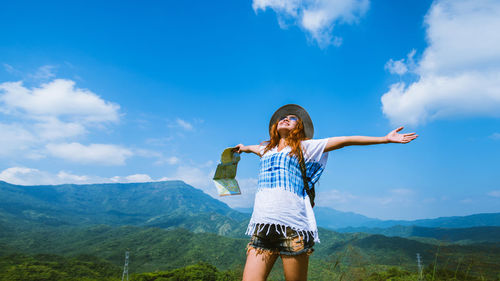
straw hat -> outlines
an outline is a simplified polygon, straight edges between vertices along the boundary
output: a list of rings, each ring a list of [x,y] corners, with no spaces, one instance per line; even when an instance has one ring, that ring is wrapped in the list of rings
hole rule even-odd
[[[312,121],[309,115],[305,109],[298,105],[294,104],[288,104],[281,107],[275,111],[270,120],[269,127],[269,132],[271,135],[271,129],[273,124],[278,121],[282,117],[290,115],[294,115],[301,119],[304,127],[304,132],[307,139],[312,139],[314,134],[314,129]]]

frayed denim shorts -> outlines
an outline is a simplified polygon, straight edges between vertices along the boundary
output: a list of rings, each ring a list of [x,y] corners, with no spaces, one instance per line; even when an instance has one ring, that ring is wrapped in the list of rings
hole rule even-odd
[[[257,254],[262,253],[285,255],[291,256],[306,253],[309,255],[313,252],[314,241],[312,232],[308,234],[308,239],[305,239],[294,230],[289,227],[286,227],[286,235],[283,234],[281,230],[277,230],[275,225],[265,224],[262,229],[262,225],[257,225],[253,234],[247,246],[247,254],[252,249],[256,249]],[[261,231],[258,231],[259,227]]]

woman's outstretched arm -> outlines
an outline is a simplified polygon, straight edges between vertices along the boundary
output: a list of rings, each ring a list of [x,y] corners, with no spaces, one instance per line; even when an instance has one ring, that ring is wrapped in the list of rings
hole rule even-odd
[[[329,138],[326,146],[324,150],[326,152],[341,148],[346,146],[355,145],[367,145],[387,143],[407,143],[413,140],[419,136],[414,133],[400,134],[397,133],[405,127],[400,127],[388,133],[385,137],[356,136],[347,136],[333,137]]]
[[[239,153],[245,152],[246,153],[253,153],[259,156],[260,156],[259,149],[260,146],[258,145],[250,145],[246,146],[242,144],[239,144],[233,148],[233,151]]]

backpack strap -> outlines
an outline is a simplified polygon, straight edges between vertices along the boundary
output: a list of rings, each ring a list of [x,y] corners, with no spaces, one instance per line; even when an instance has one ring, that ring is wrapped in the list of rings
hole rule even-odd
[[[315,203],[314,204],[315,194],[314,184],[311,189],[310,187],[309,189],[309,182],[307,178],[305,162],[304,156],[302,150],[300,149],[301,156],[302,156],[300,160],[299,158],[300,169],[301,167],[301,172],[304,184],[304,188],[309,197],[310,201],[312,207],[314,207]]]

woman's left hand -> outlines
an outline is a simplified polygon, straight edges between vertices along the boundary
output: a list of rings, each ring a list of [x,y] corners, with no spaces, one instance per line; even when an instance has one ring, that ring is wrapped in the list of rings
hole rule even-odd
[[[419,136],[414,133],[398,134],[397,132],[401,131],[404,127],[402,126],[392,131],[388,134],[386,136],[387,141],[390,143],[407,143],[413,140]]]

